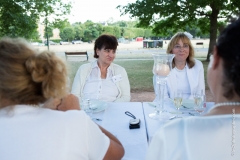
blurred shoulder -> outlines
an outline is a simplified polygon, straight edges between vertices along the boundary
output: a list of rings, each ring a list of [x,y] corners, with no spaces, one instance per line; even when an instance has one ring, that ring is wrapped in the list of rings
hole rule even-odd
[[[69,121],[76,123],[74,122],[79,121],[85,121],[87,118],[87,116],[84,111],[80,110],[76,110],[60,111],[48,109],[44,109],[45,111],[44,115],[47,115],[45,116],[50,117],[47,119],[51,119],[50,118],[51,117],[57,121],[61,121],[66,123],[67,121],[69,124]]]
[[[93,63],[91,62],[83,64],[79,67],[79,69],[83,69],[90,68],[91,67]]]
[[[200,60],[194,59],[195,61],[195,65],[199,66],[203,66],[202,62]]]
[[[92,65],[92,62],[87,63],[83,64],[79,67],[88,67]]]
[[[117,64],[113,63],[112,62],[112,66],[116,69],[120,70],[124,70],[125,72],[125,68]]]
[[[187,117],[183,119],[175,120],[171,122],[170,122],[163,126],[163,128],[168,130],[171,129],[175,129],[181,131],[185,129],[195,129],[193,130],[199,129],[210,128],[216,124],[220,124],[219,123],[223,124],[223,122],[227,122],[232,121],[232,115],[230,114],[228,115],[219,115],[200,117]],[[240,115],[234,117],[240,121]]]

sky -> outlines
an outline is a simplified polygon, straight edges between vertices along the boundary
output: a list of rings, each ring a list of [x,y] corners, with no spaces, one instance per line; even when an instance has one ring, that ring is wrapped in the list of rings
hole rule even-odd
[[[101,22],[109,20],[112,16],[113,20],[113,21],[126,20],[131,20],[129,17],[129,15],[120,16],[120,10],[115,8],[119,5],[126,5],[129,3],[133,3],[137,1],[135,0],[75,0],[74,5],[73,3],[73,8],[71,9],[71,13],[69,17],[69,22],[72,23],[77,22],[81,22],[83,23],[87,21],[88,20],[90,20],[94,22]]]

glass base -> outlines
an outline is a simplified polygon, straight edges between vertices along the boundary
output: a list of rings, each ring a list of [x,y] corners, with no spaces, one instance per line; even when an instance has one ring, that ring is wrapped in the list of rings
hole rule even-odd
[[[170,117],[162,113],[160,114],[154,113],[150,113],[149,116],[151,119],[158,120],[168,120],[169,118]]]

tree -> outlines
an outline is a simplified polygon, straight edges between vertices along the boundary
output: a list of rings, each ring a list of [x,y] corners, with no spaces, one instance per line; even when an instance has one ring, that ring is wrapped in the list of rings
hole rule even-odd
[[[98,37],[100,35],[98,31],[94,28],[90,29],[86,29],[84,32],[84,39],[85,41],[89,41],[94,39]]]
[[[60,0],[6,0],[0,0],[0,36],[20,37],[24,37],[30,39],[33,34],[38,26],[37,25],[41,16],[42,17],[53,15],[59,15],[57,16],[63,15],[69,13],[71,6],[70,0],[65,0],[64,3]],[[45,21],[48,22],[50,21]]]
[[[54,28],[58,28],[59,30],[63,30],[64,28],[69,27],[71,26],[70,21],[69,23],[68,19],[60,20],[62,19],[54,19],[56,20],[52,23],[52,27]]]
[[[128,13],[133,17],[138,17],[139,21],[138,26],[148,28],[146,27],[152,26],[155,33],[166,32],[170,27],[175,32],[180,30],[184,30],[186,26],[192,27],[196,22],[199,27],[203,33],[206,32],[210,33],[210,40],[207,59],[205,60],[209,61],[209,57],[213,50],[213,46],[215,45],[217,37],[217,30],[219,26],[218,22],[223,21],[228,21],[231,16],[239,14],[240,4],[240,0],[178,0],[138,0],[134,3],[129,3],[125,6],[116,6],[120,10],[123,15]]]
[[[77,40],[81,40],[83,37],[84,31],[82,27],[80,26],[82,25],[73,25],[75,34],[75,39]]]
[[[89,20],[87,20],[84,24],[84,25],[86,29],[84,31],[84,39],[85,41],[89,41],[95,39],[101,34],[103,30],[103,26],[101,24],[95,23]]]
[[[67,41],[68,41],[68,42],[73,40],[75,36],[75,33],[73,28],[71,27],[67,27],[65,28],[60,32],[60,36],[62,40]]]
[[[44,38],[52,37],[53,35],[53,27],[52,27],[48,26],[50,27],[45,27],[44,32]]]
[[[37,23],[38,17],[36,13],[32,12],[29,12],[28,15],[26,9],[25,9],[20,5],[12,0],[8,0],[8,1],[1,0],[0,4],[0,36],[6,36],[15,37],[19,36],[29,38],[31,37],[31,33],[34,32],[37,27]],[[24,6],[24,1],[23,4]]]

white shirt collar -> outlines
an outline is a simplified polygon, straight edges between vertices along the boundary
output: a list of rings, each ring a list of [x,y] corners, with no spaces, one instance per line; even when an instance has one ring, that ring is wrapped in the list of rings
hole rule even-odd
[[[92,70],[94,68],[99,68],[100,69],[98,65],[97,60],[95,61],[94,62],[92,66]],[[110,64],[110,65],[107,69],[108,73],[110,71],[112,71],[112,66],[111,68],[112,64]]]

